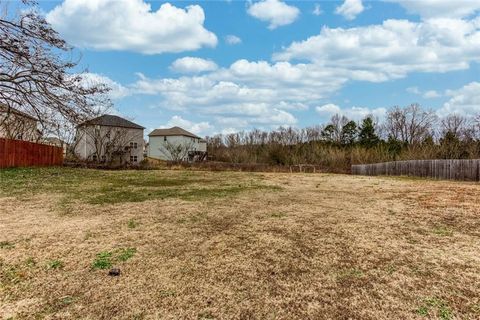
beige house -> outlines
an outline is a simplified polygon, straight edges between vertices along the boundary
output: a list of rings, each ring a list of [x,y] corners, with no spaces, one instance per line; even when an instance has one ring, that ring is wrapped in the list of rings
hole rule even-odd
[[[123,164],[126,163],[137,164],[143,160],[144,156],[144,144],[143,135],[144,127],[118,116],[112,115],[103,115],[80,124],[77,128],[74,150],[75,154],[79,159],[98,162],[114,162]]]
[[[33,142],[37,142],[41,138],[41,134],[38,128],[38,119],[34,118],[28,114],[21,111],[4,105],[0,105],[0,138],[13,139],[17,140],[21,140]]]
[[[156,159],[171,161],[201,161],[206,160],[207,150],[207,144],[205,140],[198,136],[179,127],[174,127],[167,129],[156,129],[149,134],[148,151],[148,157]]]

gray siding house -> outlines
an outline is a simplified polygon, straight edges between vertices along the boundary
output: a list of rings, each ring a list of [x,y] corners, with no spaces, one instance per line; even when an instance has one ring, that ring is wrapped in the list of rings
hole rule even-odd
[[[156,129],[149,134],[148,152],[148,157],[161,160],[174,161],[201,161],[206,159],[207,149],[207,144],[205,140],[198,136],[179,127],[174,127],[166,129]]]
[[[98,162],[114,162],[123,164],[126,163],[137,164],[143,160],[144,156],[144,144],[143,135],[144,127],[118,116],[112,115],[102,115],[102,116],[89,120],[79,125],[77,128],[74,150],[75,154],[79,159]]]

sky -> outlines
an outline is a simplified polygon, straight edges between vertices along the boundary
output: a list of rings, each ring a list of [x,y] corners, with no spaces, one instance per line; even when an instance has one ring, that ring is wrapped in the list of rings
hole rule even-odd
[[[154,129],[178,125],[201,136],[259,128],[267,131],[282,126],[306,127],[321,124],[337,113],[358,121],[370,114],[381,119],[389,108],[396,105],[405,106],[415,102],[433,110],[441,117],[449,113],[471,116],[480,112],[480,1],[475,0],[293,1],[268,0],[252,1],[179,1],[113,0],[66,0],[62,1],[40,1],[39,5],[47,20],[75,50],[82,58],[79,66],[88,70],[89,81],[106,83],[112,87],[111,96],[117,113],[145,127],[147,134]]]

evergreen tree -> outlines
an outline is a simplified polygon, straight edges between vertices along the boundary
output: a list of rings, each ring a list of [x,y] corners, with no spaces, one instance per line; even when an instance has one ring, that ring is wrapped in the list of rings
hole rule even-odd
[[[364,118],[360,127],[359,138],[359,143],[363,146],[370,148],[375,146],[380,142],[380,138],[378,136],[375,131],[375,124],[372,118],[373,117],[367,117],[365,118]]]
[[[350,145],[354,144],[357,138],[358,133],[357,124],[353,121],[349,121],[349,122],[345,124],[342,128],[341,133],[341,143],[344,145]]]

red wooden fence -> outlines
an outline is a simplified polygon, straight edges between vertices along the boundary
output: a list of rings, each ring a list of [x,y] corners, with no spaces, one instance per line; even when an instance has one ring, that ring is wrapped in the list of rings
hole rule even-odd
[[[15,167],[42,166],[48,166],[61,165],[63,162],[63,151],[61,147],[52,146],[24,141],[6,139],[0,138],[0,168]]]

